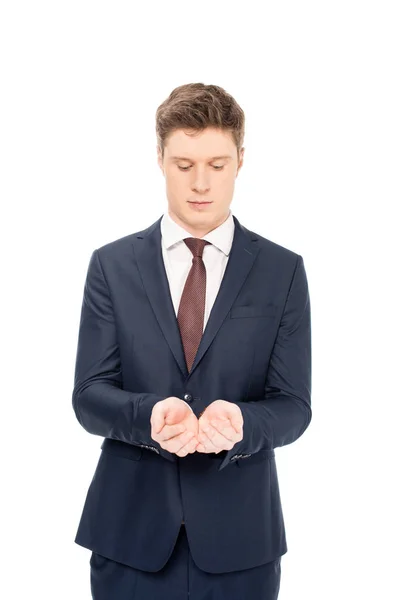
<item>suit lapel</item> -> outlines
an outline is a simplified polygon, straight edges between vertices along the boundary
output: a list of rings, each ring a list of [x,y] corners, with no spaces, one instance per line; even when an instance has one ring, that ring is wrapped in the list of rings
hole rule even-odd
[[[258,238],[242,227],[237,218],[233,216],[235,228],[232,246],[222,281],[208,320],[190,373],[188,372],[179,328],[174,309],[167,276],[162,255],[160,222],[162,217],[142,233],[135,236],[133,242],[134,250],[137,263],[146,292],[160,327],[179,366],[185,378],[189,378],[198,365],[213,340],[232,305],[255,261],[259,248],[256,242]]]

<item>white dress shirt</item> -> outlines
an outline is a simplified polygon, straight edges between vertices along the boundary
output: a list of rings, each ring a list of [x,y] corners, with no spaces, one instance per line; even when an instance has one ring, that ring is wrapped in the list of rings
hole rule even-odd
[[[163,216],[161,222],[162,253],[176,316],[177,315],[181,297],[186,280],[192,265],[193,254],[182,239],[195,237],[174,221],[167,211]],[[232,244],[234,232],[234,223],[231,210],[226,220],[220,225],[202,238],[211,244],[204,247],[203,256],[206,272],[206,288],[205,311],[203,329],[204,330],[214,302],[218,293],[228,260]]]
[[[176,317],[181,297],[186,280],[192,265],[193,254],[182,239],[195,237],[174,221],[167,211],[161,219],[161,241],[163,258]],[[219,290],[228,260],[232,244],[235,227],[231,210],[229,215],[223,223],[202,238],[210,242],[210,245],[205,245],[203,253],[203,260],[206,271],[206,287],[205,310],[203,329],[204,330],[213,305]]]

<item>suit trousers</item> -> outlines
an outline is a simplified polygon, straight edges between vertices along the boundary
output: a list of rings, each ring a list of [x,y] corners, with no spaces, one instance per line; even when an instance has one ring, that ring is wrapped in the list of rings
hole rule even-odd
[[[200,570],[193,561],[188,543],[185,525],[181,525],[176,544],[167,563],[159,572],[149,572],[136,569],[92,552],[90,560],[90,586],[93,600],[277,600],[280,586],[281,570],[281,557],[269,562],[253,568],[233,572],[213,574]]]

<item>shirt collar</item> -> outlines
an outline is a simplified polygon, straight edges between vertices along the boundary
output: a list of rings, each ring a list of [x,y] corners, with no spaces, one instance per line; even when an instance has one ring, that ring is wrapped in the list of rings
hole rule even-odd
[[[208,241],[222,251],[227,256],[229,255],[232,245],[235,227],[231,210],[230,209],[228,218],[220,225],[202,238]],[[163,215],[160,225],[161,229],[162,241],[166,249],[180,242],[183,243],[183,239],[187,237],[195,237],[174,221],[167,211]]]

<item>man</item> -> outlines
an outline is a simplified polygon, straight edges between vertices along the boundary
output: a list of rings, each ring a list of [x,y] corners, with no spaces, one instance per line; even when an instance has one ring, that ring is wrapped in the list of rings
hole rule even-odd
[[[99,247],[91,255],[84,291],[77,352],[73,405],[78,422],[90,433],[104,437],[102,451],[86,499],[75,542],[91,550],[90,564],[92,597],[96,600],[253,600],[276,600],[279,594],[282,555],[287,551],[274,448],[292,443],[301,436],[311,421],[311,335],[309,290],[302,256],[246,229],[230,211],[235,180],[243,163],[244,113],[235,100],[221,87],[198,83],[177,87],[157,110],[158,163],[165,177],[168,211],[150,227]]]

